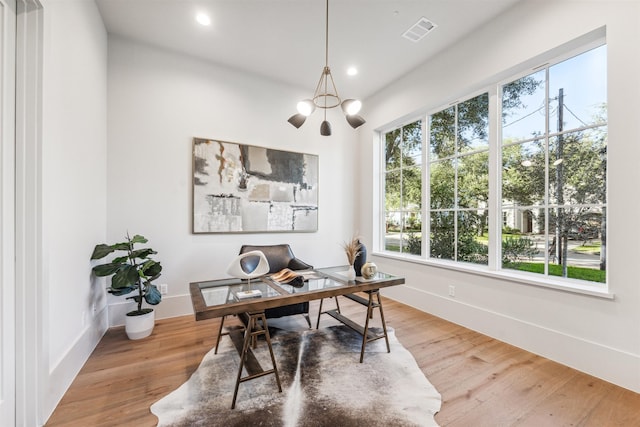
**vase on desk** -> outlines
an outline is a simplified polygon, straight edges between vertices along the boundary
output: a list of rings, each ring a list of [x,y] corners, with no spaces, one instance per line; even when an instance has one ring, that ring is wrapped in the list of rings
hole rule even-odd
[[[359,248],[353,264],[355,271],[356,276],[361,276],[361,270],[363,266],[366,262],[367,256],[367,251],[366,247],[363,243],[358,240]]]
[[[351,281],[355,280],[356,276],[356,271],[353,265],[351,265],[346,272],[346,276],[349,281]]]

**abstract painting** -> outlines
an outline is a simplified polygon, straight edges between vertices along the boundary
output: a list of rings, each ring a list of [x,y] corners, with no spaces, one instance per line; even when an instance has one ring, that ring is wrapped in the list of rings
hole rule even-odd
[[[245,233],[268,232],[317,232],[318,222],[318,156],[314,155],[209,139],[193,138],[193,233]]]

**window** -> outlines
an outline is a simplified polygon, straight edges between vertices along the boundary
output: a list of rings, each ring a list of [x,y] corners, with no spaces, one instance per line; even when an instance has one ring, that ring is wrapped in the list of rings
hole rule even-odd
[[[523,270],[541,274],[600,282],[606,282],[606,161],[607,139],[606,92],[606,46],[602,46],[543,69],[502,86],[502,211],[508,220],[502,231],[502,268]]]
[[[417,255],[421,255],[422,225],[422,120],[419,120],[385,134],[384,197],[385,222],[384,245],[385,250],[393,252],[407,253]]]
[[[488,263],[488,155],[489,151],[488,136],[489,127],[488,118],[488,92],[431,115],[429,119],[429,162],[430,202],[429,207],[430,233],[429,254],[431,258],[437,258],[484,264]]]
[[[422,119],[383,134],[384,164],[384,219],[381,244],[384,251],[426,259],[483,265],[488,269],[532,273],[540,277],[556,277],[606,283],[606,189],[607,139],[606,44],[567,59],[552,62],[526,75],[490,86],[486,92],[427,115]],[[498,190],[490,201],[490,187]],[[489,236],[490,223],[495,231],[497,235]],[[496,177],[497,182],[490,183],[490,177]],[[493,110],[501,119],[493,118]],[[489,135],[499,135],[491,141]],[[423,175],[423,145],[425,149]]]

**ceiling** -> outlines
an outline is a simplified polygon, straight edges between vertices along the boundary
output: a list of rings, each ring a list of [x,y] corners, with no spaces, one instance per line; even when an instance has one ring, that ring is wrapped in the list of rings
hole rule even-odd
[[[249,72],[313,92],[325,64],[325,0],[96,0],[108,33],[190,55],[218,64]],[[520,0],[331,0],[329,4],[329,64],[341,98],[366,98],[479,28],[488,25],[493,18],[512,6]],[[438,26],[419,42],[411,42],[401,35],[423,16]],[[211,26],[205,27],[195,22],[195,14],[201,11],[211,15]],[[346,71],[351,65],[359,69],[357,76],[347,76]]]

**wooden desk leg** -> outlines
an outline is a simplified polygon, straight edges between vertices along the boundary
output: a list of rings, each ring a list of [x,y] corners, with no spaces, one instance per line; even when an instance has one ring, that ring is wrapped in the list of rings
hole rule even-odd
[[[388,338],[387,330],[379,290],[366,291],[369,296],[368,300],[367,313],[366,319],[363,332],[363,336],[360,360],[361,364],[363,361],[366,345],[368,341],[368,331],[369,321],[373,316],[373,312],[374,308],[378,308],[380,312],[382,326],[388,354],[390,351],[390,346]],[[377,302],[378,303],[374,302],[373,296],[376,295]]]
[[[221,319],[218,334],[216,341],[216,344],[214,354],[217,354],[220,341],[222,334],[223,327],[226,316],[223,316]]]
[[[262,321],[264,332],[271,358],[273,369],[278,387],[279,392],[282,392],[282,389],[276,362],[272,347],[271,341],[266,319],[264,312],[260,314]]]
[[[369,321],[372,315],[373,303],[372,295],[374,291],[368,292],[368,300],[367,313],[364,327],[360,359],[360,363],[364,362],[363,361],[365,349],[367,342]]]
[[[326,313],[322,311],[323,304],[324,298],[322,298],[321,300],[320,298],[320,303],[317,320],[316,329],[319,329],[320,318],[322,314]],[[338,295],[334,297],[329,297],[335,299],[337,312],[341,313],[338,299]]]
[[[265,314],[261,311],[256,313],[248,313],[248,318],[247,325],[244,332],[243,345],[240,357],[240,363],[237,375],[232,402],[231,408],[234,410],[240,383],[249,380],[273,373],[275,376],[279,392],[282,392],[281,384],[273,350]],[[253,356],[250,349],[251,343],[258,335],[264,335],[267,343],[272,364],[272,369],[267,371],[261,370],[254,373],[249,372],[248,376],[242,378],[242,372],[249,355]],[[257,319],[261,320],[262,326],[258,326]]]
[[[380,313],[382,326],[386,344],[388,354],[389,352],[390,354],[390,346],[388,337],[386,324],[384,316],[381,298],[379,291],[376,292],[378,302],[378,306]]]
[[[240,355],[240,363],[237,375],[232,402],[231,409],[234,409],[236,401],[238,391],[242,376],[242,372],[244,367],[245,360],[251,339],[253,335],[252,332],[254,328],[254,318],[255,317],[251,316],[247,325],[245,329],[244,335],[243,346],[242,351]]]

